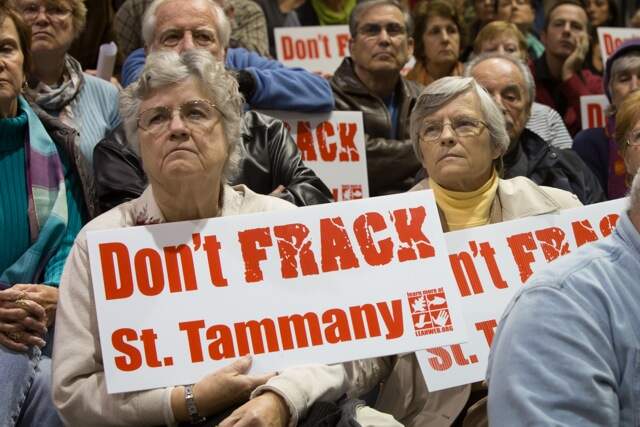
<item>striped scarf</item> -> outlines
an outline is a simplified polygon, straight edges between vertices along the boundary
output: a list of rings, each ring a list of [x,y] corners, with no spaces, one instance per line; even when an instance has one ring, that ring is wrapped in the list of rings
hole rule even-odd
[[[24,98],[18,97],[19,108],[27,114],[28,120],[28,131],[25,140],[26,173],[28,197],[28,211],[31,245],[23,255],[5,270],[0,278],[0,283],[10,286],[17,283],[36,283],[41,277],[47,262],[57,250],[62,240],[66,230],[68,218],[66,189],[63,166],[56,145],[47,133],[39,119]]]

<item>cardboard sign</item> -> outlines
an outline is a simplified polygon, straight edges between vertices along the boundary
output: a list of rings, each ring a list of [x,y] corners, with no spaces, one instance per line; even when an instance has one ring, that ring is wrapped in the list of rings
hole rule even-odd
[[[599,128],[605,127],[606,123],[606,116],[605,112],[607,107],[610,105],[606,95],[587,95],[580,97],[580,105],[582,129]]]
[[[335,201],[351,200],[369,197],[364,129],[362,116],[362,112],[349,112],[335,111],[330,113],[308,114],[293,113],[282,111],[263,111],[264,113],[282,120],[289,129],[298,146],[304,163],[316,173],[320,178],[331,190]]]
[[[627,39],[640,38],[640,29],[636,28],[608,27],[598,27],[597,29],[599,45],[601,50],[602,60],[604,65],[609,56]]]
[[[457,283],[469,336],[467,343],[429,349],[416,354],[429,391],[434,391],[484,380],[487,368],[490,345],[499,321],[505,308],[516,293],[537,269],[559,257],[575,250],[579,247],[607,236],[611,233],[619,216],[628,204],[628,200],[622,199],[569,210],[562,213],[533,217],[487,226],[447,233],[446,238],[451,264]]]
[[[336,25],[334,26],[315,26],[274,28],[274,34],[276,42],[277,60],[288,67],[301,67],[313,72],[333,74],[340,64],[345,56],[349,55],[348,43],[350,38],[348,25]]]
[[[227,365],[242,355],[253,354],[252,373],[265,373],[307,363],[332,363],[413,351],[422,348],[463,342],[466,338],[455,283],[447,259],[447,252],[432,192],[419,192],[276,212],[92,232],[88,234],[88,247],[103,359],[109,394],[195,382],[207,374]]]

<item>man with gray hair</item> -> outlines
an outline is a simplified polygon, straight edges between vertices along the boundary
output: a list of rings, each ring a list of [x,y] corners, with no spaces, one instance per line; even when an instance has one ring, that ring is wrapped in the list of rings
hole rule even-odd
[[[616,228],[608,238],[585,246],[546,266],[532,277],[511,302],[503,315],[492,344],[488,370],[489,392],[489,421],[492,426],[512,426],[515,419],[519,425],[569,425],[594,426],[634,425],[637,421],[639,356],[640,340],[640,289],[638,278],[640,274],[640,173],[633,180],[629,208],[620,214]]]
[[[509,148],[503,157],[503,177],[507,179],[517,176],[526,176],[537,184],[561,189],[575,193],[584,205],[603,201],[605,196],[597,179],[576,153],[569,150],[559,150],[525,127],[530,115],[535,93],[535,83],[527,66],[513,57],[496,53],[479,55],[469,63],[465,71],[466,76],[474,77],[492,96],[503,112],[510,140]]]
[[[366,138],[366,149],[370,194],[374,196],[408,191],[413,185],[420,166],[413,153],[409,132],[409,116],[422,87],[415,83],[404,79],[399,73],[412,54],[413,46],[411,18],[396,0],[370,0],[359,3],[352,11],[349,23],[351,38],[349,44],[351,56],[344,59],[332,78],[331,85],[335,98],[337,110],[362,111]]]
[[[145,49],[139,49],[133,52],[124,63],[122,71],[122,83],[125,87],[138,78],[144,65],[146,53],[162,49],[169,49],[179,52],[191,49],[204,49],[225,63],[226,68],[235,71],[242,95],[250,108],[306,112],[327,112],[332,110],[334,105],[333,98],[328,82],[321,77],[300,68],[288,68],[277,62],[241,48],[229,48],[231,24],[217,0],[155,0],[146,10],[142,24],[142,34],[145,44]]]
[[[231,28],[228,20],[216,0],[155,0],[149,7],[144,17],[143,34],[150,52],[172,50],[178,53],[194,49],[207,51],[221,62],[226,59],[225,68],[237,70],[235,75],[244,98],[250,107],[305,111],[317,109],[331,111],[333,100],[328,83],[320,77],[299,69],[290,69],[242,49],[227,49]],[[282,122],[250,110],[243,116],[240,164],[236,174],[229,178],[233,184],[244,184],[257,193],[275,195],[299,206],[330,202],[332,197],[328,187],[303,163],[299,150]],[[94,160],[97,191],[101,209],[107,210],[121,203],[139,196],[148,184],[138,157],[123,141],[123,133],[114,133],[98,144],[94,150]],[[145,63],[145,52],[142,51],[135,71],[136,79]]]

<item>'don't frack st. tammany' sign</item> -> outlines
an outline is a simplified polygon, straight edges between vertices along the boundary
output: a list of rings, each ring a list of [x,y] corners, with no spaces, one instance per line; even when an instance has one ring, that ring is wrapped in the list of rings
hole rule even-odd
[[[252,373],[270,372],[305,363],[331,363],[387,355],[464,342],[466,337],[459,301],[432,192],[425,191],[274,212],[92,232],[88,233],[89,254],[103,360],[109,394],[181,384],[188,384],[246,354],[253,354]]]

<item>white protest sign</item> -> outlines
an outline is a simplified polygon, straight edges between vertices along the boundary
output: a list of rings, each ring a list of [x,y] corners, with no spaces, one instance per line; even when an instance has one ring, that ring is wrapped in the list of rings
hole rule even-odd
[[[90,232],[87,239],[102,353],[108,392],[113,393],[192,383],[245,354],[253,354],[252,373],[265,373],[307,363],[332,363],[380,356],[462,342],[467,339],[454,281],[432,192],[418,192],[276,212]]]
[[[605,111],[609,104],[608,98],[604,95],[587,95],[580,97],[580,106],[582,129],[599,128],[605,127],[606,123],[606,116]]]
[[[603,65],[605,64],[609,56],[626,40],[636,38],[640,38],[640,29],[636,28],[610,27],[598,27],[597,30]]]
[[[433,391],[484,380],[486,372],[490,347],[497,325],[506,306],[534,271],[558,257],[574,251],[580,246],[602,238],[610,234],[619,216],[629,201],[621,199],[565,211],[561,213],[527,218],[503,223],[448,233],[445,236],[450,255],[450,261],[457,283],[469,336],[468,342],[447,347],[432,348],[416,353],[428,390]]]
[[[369,194],[366,157],[365,140],[362,112],[352,112],[334,111],[330,113],[305,114],[280,111],[264,111],[264,113],[282,120],[289,129],[300,151],[304,163],[316,173],[332,192],[335,201],[340,201],[367,198]]]
[[[317,72],[333,74],[340,64],[345,56],[349,55],[348,43],[350,38],[348,25],[325,26],[283,27],[273,29],[276,43],[277,60],[288,67],[301,67],[313,72]]]

